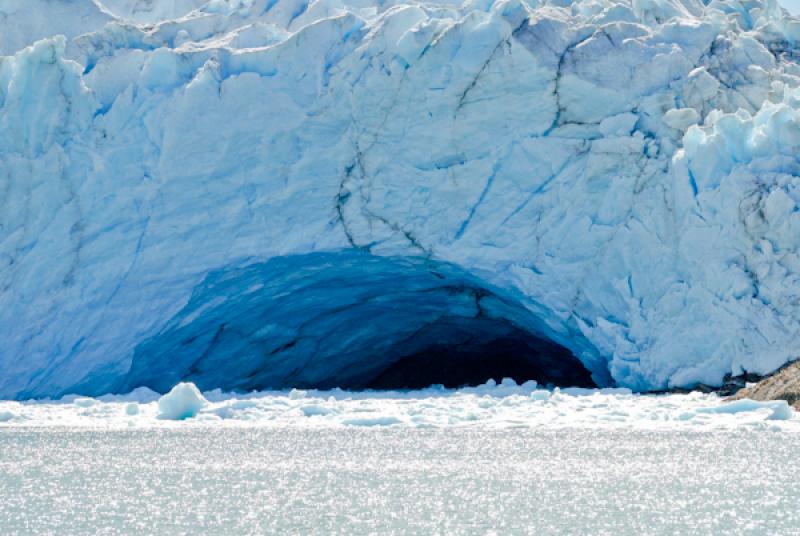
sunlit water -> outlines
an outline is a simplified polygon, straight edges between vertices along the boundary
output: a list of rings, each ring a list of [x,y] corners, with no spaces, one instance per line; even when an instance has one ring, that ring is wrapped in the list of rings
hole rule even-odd
[[[179,386],[164,398],[148,390],[97,399],[74,397],[42,402],[0,402],[0,534],[525,534],[800,534],[800,416],[784,402],[729,402],[710,394],[643,396],[624,390],[544,390],[531,382],[518,386],[511,381],[452,391],[434,388],[410,392],[293,391],[244,394],[209,392],[203,396],[192,386]],[[171,415],[191,418],[179,421],[164,419]]]
[[[3,534],[62,534],[171,533],[249,534],[254,533],[325,534],[411,533],[420,534],[800,534],[800,511],[797,500],[800,489],[800,437],[795,432],[745,429],[702,431],[611,429],[419,429],[407,427],[361,428],[223,427],[193,426],[134,430],[109,430],[62,428],[17,428],[0,430],[0,521]]]

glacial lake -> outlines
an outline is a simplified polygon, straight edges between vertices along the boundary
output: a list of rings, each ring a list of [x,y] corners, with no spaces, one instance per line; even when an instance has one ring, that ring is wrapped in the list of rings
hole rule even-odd
[[[608,392],[563,394],[518,388],[509,392],[431,391],[407,394],[287,393],[235,397],[207,394],[212,401],[197,417],[179,422],[157,420],[155,402],[141,402],[134,416],[129,402],[80,399],[49,404],[0,403],[13,418],[0,426],[0,528],[1,534],[538,534],[800,534],[800,422],[794,412],[785,420],[767,407],[733,412],[708,409],[730,407],[712,395],[654,397]]]

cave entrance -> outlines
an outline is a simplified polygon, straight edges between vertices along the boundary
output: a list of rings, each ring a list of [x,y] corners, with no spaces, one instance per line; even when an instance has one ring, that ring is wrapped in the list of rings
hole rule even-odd
[[[570,351],[564,347],[511,325],[489,325],[503,322],[489,319],[482,322],[468,322],[466,336],[457,344],[436,342],[440,337],[451,338],[443,332],[453,326],[431,325],[430,345],[414,354],[401,357],[365,384],[365,388],[374,390],[419,389],[435,385],[451,388],[481,385],[491,378],[499,383],[505,378],[510,378],[520,384],[531,379],[545,385],[595,387],[590,373]]]
[[[529,380],[560,386],[595,387],[591,373],[566,345],[563,336],[555,337],[544,321],[546,311],[537,312],[455,266],[422,258],[381,257],[351,251],[280,258],[212,273],[196,288],[188,304],[155,335],[137,346],[124,389],[146,386],[164,392],[180,381],[192,381],[204,390],[217,388],[242,391],[291,388],[412,389],[438,384],[450,387],[480,384],[509,377],[520,383]]]

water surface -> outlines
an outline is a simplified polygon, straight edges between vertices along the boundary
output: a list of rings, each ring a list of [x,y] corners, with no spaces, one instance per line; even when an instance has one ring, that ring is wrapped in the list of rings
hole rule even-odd
[[[4,534],[79,534],[188,533],[225,534],[369,534],[373,533],[430,534],[800,534],[800,509],[796,506],[800,490],[800,437],[796,431],[741,428],[721,430],[596,429],[592,428],[532,429],[373,427],[195,427],[124,429],[17,427],[0,429],[0,525]]]

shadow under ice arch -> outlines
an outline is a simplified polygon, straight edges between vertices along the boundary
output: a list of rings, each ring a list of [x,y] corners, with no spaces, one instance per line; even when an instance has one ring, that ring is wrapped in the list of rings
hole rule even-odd
[[[190,301],[159,333],[138,345],[123,389],[145,386],[164,392],[181,380],[194,381],[201,389],[252,390],[298,387],[363,389],[418,388],[438,383],[450,387],[481,384],[489,378],[511,377],[518,381],[533,379],[540,383],[567,386],[595,386],[591,373],[566,346],[555,341],[543,320],[515,299],[451,264],[419,258],[375,256],[359,252],[347,251],[275,258],[266,262],[212,272],[194,291]],[[575,341],[573,348],[583,346],[586,341]]]

